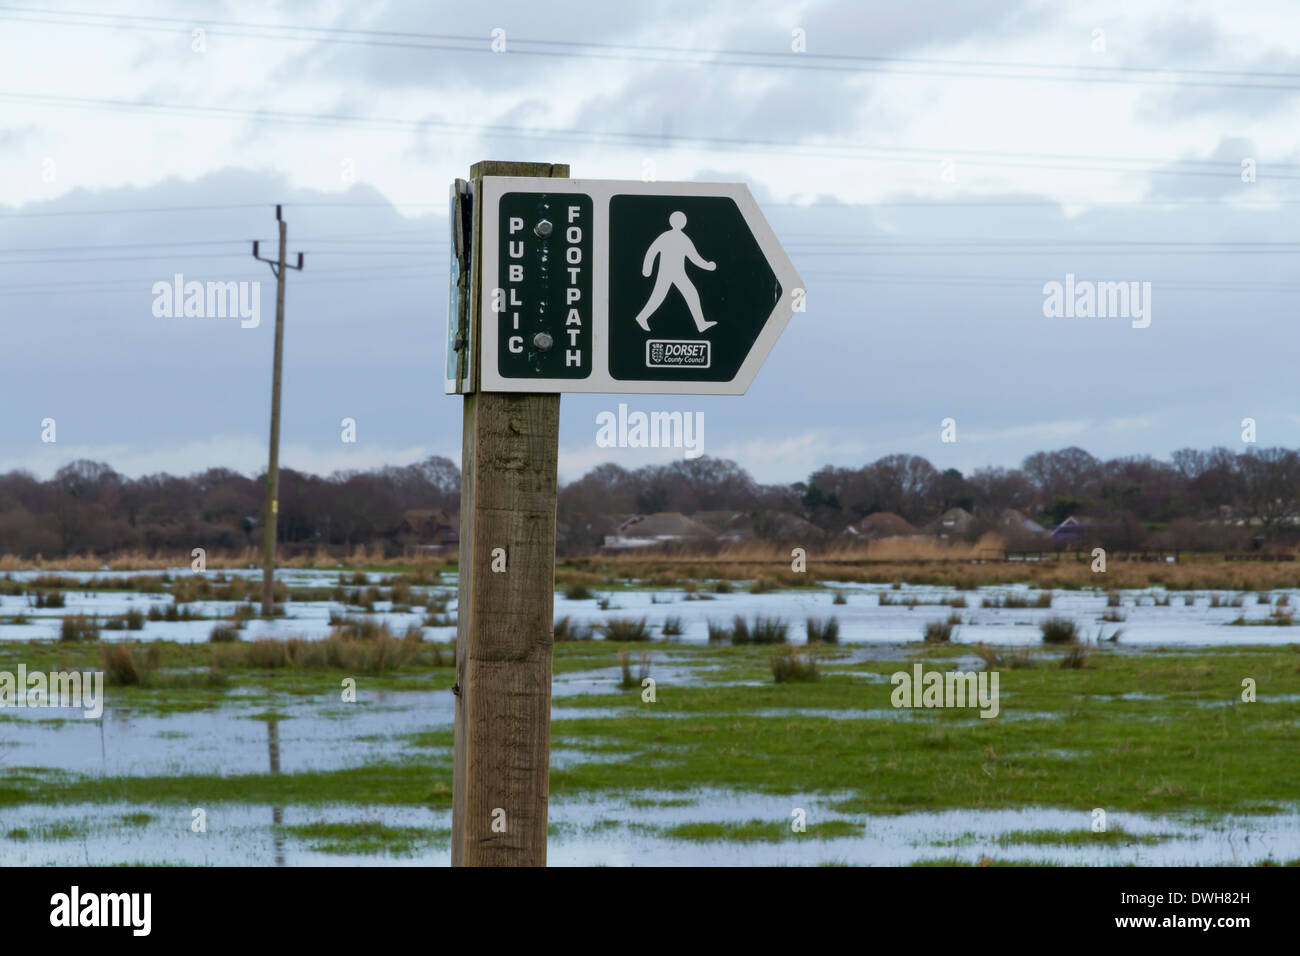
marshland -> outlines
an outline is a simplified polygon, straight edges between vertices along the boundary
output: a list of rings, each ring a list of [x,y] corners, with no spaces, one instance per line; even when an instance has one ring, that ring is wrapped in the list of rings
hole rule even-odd
[[[809,555],[805,572],[793,571],[788,552],[748,547],[727,553],[592,556],[556,568],[550,859],[553,864],[743,863],[961,865],[1285,864],[1300,861],[1300,763],[1300,646],[1291,619],[1300,591],[1295,565],[1216,562],[1112,563],[1103,575],[1072,559],[1016,564],[963,552],[943,561],[891,553]],[[370,561],[354,567],[286,567],[276,575],[276,614],[263,619],[256,604],[260,573],[235,558],[198,573],[178,560],[15,568],[0,573],[0,671],[103,670],[107,685],[102,719],[54,708],[0,708],[0,859],[8,864],[447,863],[449,845],[456,564]],[[998,671],[1000,704],[995,720],[969,708],[896,708],[891,677],[919,664],[928,673]]]

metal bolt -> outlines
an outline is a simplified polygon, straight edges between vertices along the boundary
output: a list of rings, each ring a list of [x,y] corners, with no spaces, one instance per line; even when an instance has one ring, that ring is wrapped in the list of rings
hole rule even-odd
[[[537,236],[541,238],[546,238],[550,236],[553,230],[553,225],[549,220],[543,219],[536,224],[534,231]]]
[[[545,332],[538,332],[533,337],[533,345],[540,351],[547,351],[551,349],[553,345],[553,339],[551,335]]]

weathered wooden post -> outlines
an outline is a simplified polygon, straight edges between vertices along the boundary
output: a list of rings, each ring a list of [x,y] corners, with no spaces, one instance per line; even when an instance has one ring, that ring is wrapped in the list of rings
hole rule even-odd
[[[464,395],[459,603],[456,659],[452,865],[542,865],[546,862],[559,402],[561,392],[743,394],[794,311],[802,311],[805,289],[744,184],[569,180],[567,165],[482,161],[452,187],[451,215],[454,262],[450,294],[445,392]],[[684,423],[676,413],[677,435],[659,435],[670,445],[683,446]],[[660,423],[671,432],[672,415]]]
[[[546,863],[558,434],[560,395],[469,391],[464,396],[458,624],[457,628],[452,865],[542,865]],[[483,308],[480,275],[481,218],[475,209],[467,326],[459,354],[479,355]],[[469,173],[479,196],[483,176],[568,177],[568,166],[532,163],[480,162]],[[473,388],[478,389],[477,370],[466,366]]]

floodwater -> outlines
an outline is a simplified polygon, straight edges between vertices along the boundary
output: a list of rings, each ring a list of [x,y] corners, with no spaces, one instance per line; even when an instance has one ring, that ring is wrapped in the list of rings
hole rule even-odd
[[[1300,811],[1205,820],[1112,812],[1107,825],[1154,841],[1093,839],[1089,813],[1038,808],[851,816],[833,811],[836,795],[775,796],[703,789],[690,794],[644,793],[551,800],[549,860],[554,865],[906,864],[931,860],[1002,860],[1080,865],[1228,865],[1300,859]],[[119,706],[109,697],[102,720],[83,720],[77,710],[13,709],[0,710],[0,767],[35,767],[93,776],[289,773],[336,770],[411,756],[414,735],[451,728],[454,706],[450,690],[367,690],[359,687],[356,704],[341,705],[337,697],[230,693],[218,708],[188,713]],[[1293,607],[1300,592],[1272,590],[1267,604],[1223,592],[1123,591],[1119,608],[1109,608],[1105,592],[1057,591],[1050,609],[980,607],[984,598],[1037,597],[1031,588],[997,587],[961,592],[942,588],[839,584],[753,596],[743,589],[693,600],[685,591],[609,591],[609,608],[556,595],[555,614],[594,624],[613,617],[644,617],[655,630],[670,616],[682,620],[681,644],[704,644],[709,621],[727,624],[734,615],[782,617],[789,622],[792,642],[804,640],[804,618],[835,616],[842,640],[862,660],[902,658],[928,621],[961,615],[953,640],[1006,645],[1040,643],[1038,622],[1050,614],[1074,618],[1089,637],[1121,629],[1120,647],[1196,647],[1294,643],[1300,633],[1283,626],[1232,626],[1233,619],[1267,619],[1284,595]],[[210,865],[446,864],[451,812],[417,807],[212,804],[195,795],[194,805],[117,803],[0,807],[0,865],[167,863]],[[0,596],[0,641],[56,638],[63,614],[113,615],[170,603],[170,595],[73,591],[63,609],[31,609],[25,597]],[[286,619],[249,622],[242,639],[264,636],[321,638],[329,632],[330,611],[372,617],[330,602],[288,602]],[[143,631],[103,631],[102,639],[206,641],[216,618],[233,613],[232,602],[195,602],[188,607],[212,619],[186,622],[147,621]],[[568,696],[614,691],[617,667],[555,676],[553,719],[609,716],[619,710],[566,706]],[[340,840],[299,828],[338,823],[397,828],[410,837],[405,847],[339,853]],[[765,821],[770,840],[681,839],[670,829],[688,823],[738,824]],[[421,621],[430,591],[450,593],[449,615],[455,616],[454,575],[431,588],[413,590],[414,613],[397,613],[380,603],[375,612],[396,634]],[[655,645],[655,678],[681,684],[709,680],[709,669],[675,661],[671,645]],[[911,710],[770,710],[766,716],[919,719]],[[288,571],[280,576],[292,586],[333,587],[337,571]],[[596,759],[624,759],[556,749],[552,766]],[[855,828],[849,835],[818,836],[817,825],[832,822]],[[797,834],[789,827],[796,809],[805,811],[809,831]],[[449,640],[455,627],[424,628],[428,639]],[[206,812],[206,832],[191,829],[194,806]],[[953,609],[938,602],[964,596],[970,607]],[[881,604],[882,600],[935,602],[915,607]],[[29,623],[2,623],[21,613]],[[831,603],[838,590],[848,603]],[[1101,621],[1108,612],[1124,621]]]
[[[1093,834],[1090,813],[1039,809],[926,813],[854,817],[831,811],[825,797],[783,797],[704,790],[683,799],[680,794],[643,794],[636,802],[551,799],[548,862],[552,865],[903,865],[943,859],[977,863],[983,855],[1002,861],[1070,865],[1207,866],[1282,862],[1300,857],[1300,815],[1233,816],[1207,826],[1176,817],[1112,813],[1106,826],[1157,838],[1153,844],[1134,839],[1112,842]],[[205,808],[205,832],[195,833],[189,806],[105,803],[52,807],[35,805],[0,810],[0,863],[6,866],[152,864],[213,865],[448,865],[450,811],[411,807],[318,807],[218,804]],[[331,852],[325,839],[296,833],[295,828],[321,824],[379,825],[410,830],[412,842],[391,852]],[[755,820],[769,822],[777,839],[752,841],[675,839],[664,832],[686,823],[738,824]],[[836,820],[861,828],[850,835],[819,838],[815,827]],[[805,810],[807,832],[793,832],[794,811]],[[1046,832],[1053,832],[1054,843],[1017,842]],[[650,804],[658,796],[671,805]]]
[[[728,626],[735,615],[776,617],[787,621],[792,644],[804,641],[806,618],[837,618],[841,644],[890,644],[920,640],[927,622],[961,616],[951,640],[965,644],[1023,645],[1040,643],[1039,622],[1052,615],[1074,619],[1087,639],[1108,639],[1118,631],[1118,644],[1135,646],[1204,647],[1219,645],[1284,645],[1300,641],[1300,631],[1290,626],[1234,625],[1233,620],[1266,621],[1273,614],[1300,608],[1300,589],[1278,589],[1266,592],[1268,603],[1259,603],[1255,592],[1120,590],[1120,607],[1109,607],[1106,590],[1054,591],[1050,608],[982,607],[1009,596],[1034,603],[1041,591],[1021,586],[1000,586],[961,591],[939,587],[826,583],[824,587],[751,594],[739,583],[731,593],[693,595],[680,590],[613,590],[585,600],[567,600],[561,592],[555,595],[555,616],[595,625],[611,618],[644,618],[652,629],[661,628],[666,617],[679,618],[684,632],[673,640],[688,644],[706,644],[709,621]],[[330,632],[330,611],[385,621],[396,635],[424,621],[423,605],[431,593],[449,594],[448,614],[455,618],[455,574],[448,574],[437,587],[413,588],[411,613],[393,612],[391,602],[377,602],[373,616],[331,601],[288,601],[285,618],[248,621],[243,638],[296,636],[319,640]],[[0,596],[0,640],[57,639],[63,614],[96,615],[103,618],[171,603],[171,596],[131,592],[68,592],[64,609],[32,609],[24,596]],[[143,631],[103,631],[101,640],[161,638],[183,642],[206,642],[216,620],[234,614],[235,602],[197,601],[184,605],[207,619],[191,621],[146,621]],[[338,582],[335,571],[288,570],[277,577],[293,587],[332,587]],[[424,628],[426,639],[447,640],[455,636],[454,626]],[[126,572],[58,572],[72,578],[123,576]],[[223,571],[227,576],[260,577],[260,571]],[[16,581],[52,572],[13,572]],[[941,602],[963,598],[969,606],[953,608]],[[372,584],[382,584],[388,575],[371,574]],[[17,614],[26,615],[27,624],[10,623]],[[846,604],[833,604],[836,591],[844,596]],[[186,569],[172,569],[173,577],[191,573]],[[602,609],[597,598],[608,598],[609,607]],[[887,602],[921,602],[912,606]]]

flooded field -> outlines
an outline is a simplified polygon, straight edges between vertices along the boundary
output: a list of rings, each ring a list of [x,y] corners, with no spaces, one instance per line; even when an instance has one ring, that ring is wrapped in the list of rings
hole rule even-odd
[[[728,623],[736,614],[774,616],[791,622],[790,641],[802,641],[806,617],[836,617],[842,643],[895,643],[920,639],[927,622],[956,613],[962,618],[952,638],[963,643],[1034,644],[1040,640],[1038,624],[1048,616],[1071,616],[1089,636],[1111,637],[1118,630],[1120,643],[1137,646],[1199,646],[1294,643],[1291,612],[1300,605],[1300,588],[1259,591],[1072,590],[1048,591],[1025,587],[983,587],[961,591],[943,587],[825,582],[806,588],[752,594],[739,585],[722,593],[662,588],[639,590],[633,581],[614,590],[593,592],[593,597],[574,601],[557,591],[554,614],[593,626],[613,618],[645,618],[650,629],[661,628],[665,618],[678,618],[683,631],[673,639],[687,643],[706,643],[709,621]],[[109,618],[136,609],[164,608],[174,602],[169,593],[71,589],[61,609],[33,609],[27,596],[0,594],[0,641],[58,638],[62,617],[73,613]],[[330,615],[357,611],[338,600],[291,600],[283,618],[248,621],[245,639],[280,636],[323,637],[331,630]],[[100,635],[188,642],[208,641],[213,621],[231,617],[240,602],[194,600],[184,605],[200,619],[184,621],[147,621],[142,632]],[[425,614],[419,607],[394,610],[393,602],[380,600],[368,615],[398,633],[425,622]],[[338,572],[297,570],[276,577],[290,588],[325,590],[337,586]],[[446,595],[454,615],[456,574],[447,572],[436,585],[411,589],[418,605],[432,594]],[[151,572],[59,572],[60,577],[90,582],[145,576]],[[428,638],[445,641],[454,637],[455,624],[424,627]],[[260,571],[225,571],[220,578],[260,582]],[[14,572],[7,576],[19,583],[37,580],[50,572]],[[368,584],[382,587],[392,574],[370,573]],[[186,569],[168,572],[173,579],[190,576]]]
[[[553,704],[550,862],[561,865],[1042,863],[1068,865],[1260,864],[1300,860],[1300,656],[1289,619],[1297,592],[1037,591],[1019,586],[974,589],[838,584],[752,594],[741,584],[650,589],[634,581],[579,597],[556,596],[555,613],[591,639],[556,642]],[[0,597],[0,671],[98,668],[105,645],[126,644],[146,675],[131,686],[109,686],[100,719],[61,708],[0,708],[0,865],[171,863],[206,865],[444,864],[449,861],[455,575],[446,573],[379,600],[361,589],[392,587],[391,575],[287,570],[282,618],[245,617],[234,645],[208,643],[215,625],[237,619],[240,600],[176,600],[170,590],[189,573],[175,569],[154,589],[135,574],[136,589],[117,589],[111,572],[61,573],[63,607],[36,606],[42,572],[14,572]],[[379,621],[419,654],[356,676],[355,702],[339,694],[347,669],[217,656],[261,638],[327,640],[340,621]],[[893,674],[915,667],[1001,672],[1001,704],[995,721],[968,710],[900,708],[891,698]],[[708,632],[739,617],[780,619],[788,642],[815,664],[815,681],[776,684],[772,648],[710,644]],[[60,640],[63,618],[82,614],[104,623],[135,611],[144,617],[138,629],[101,629],[98,642]],[[1044,645],[1040,625],[1051,615],[1077,622],[1076,654]],[[649,641],[600,640],[610,621],[645,618]],[[838,622],[838,641],[807,644],[808,617]],[[949,642],[922,643],[926,623],[955,616]],[[210,575],[217,583],[258,576],[252,571]],[[656,682],[651,700],[643,696],[640,667]],[[1258,684],[1258,701],[1243,702],[1245,679]]]

